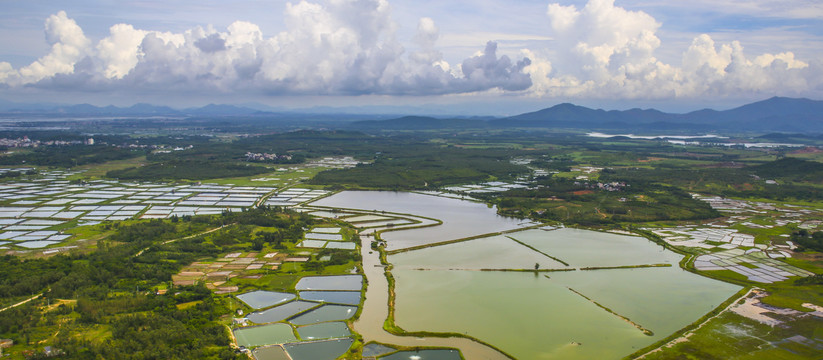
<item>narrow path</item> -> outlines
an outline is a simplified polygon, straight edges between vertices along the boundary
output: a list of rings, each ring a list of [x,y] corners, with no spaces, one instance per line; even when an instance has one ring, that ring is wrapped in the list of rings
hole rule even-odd
[[[29,302],[42,296],[42,293],[33,296],[27,299],[1,309],[0,308],[0,312],[6,311],[7,310],[24,304]]]
[[[364,342],[375,341],[386,344],[392,344],[401,346],[418,347],[425,346],[458,348],[466,360],[510,360],[507,356],[494,349],[466,338],[454,337],[450,338],[398,336],[385,331],[382,326],[388,315],[388,300],[389,296],[388,281],[385,276],[385,269],[382,265],[379,258],[379,252],[371,250],[372,237],[361,236],[361,249],[364,273],[368,284],[362,311],[360,317],[355,321],[354,326],[355,331],[363,336]],[[365,231],[360,235],[365,235],[371,231]]]
[[[560,259],[550,255],[537,249],[534,247],[516,239],[510,236],[505,236],[508,238],[518,243],[519,244],[524,246],[549,258],[562,264],[568,267],[568,266],[571,266],[566,262]]]
[[[193,238],[198,236],[203,235],[219,230],[228,226],[232,225],[234,224],[225,224],[225,225],[199,233],[180,238],[173,239],[162,242],[160,245],[164,245],[175,242],[181,240]],[[141,255],[144,251],[148,250],[150,246],[141,250],[132,257],[137,257]]]

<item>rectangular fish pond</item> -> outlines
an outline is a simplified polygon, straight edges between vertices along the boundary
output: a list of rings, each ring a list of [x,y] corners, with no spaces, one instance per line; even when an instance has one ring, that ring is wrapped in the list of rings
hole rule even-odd
[[[346,323],[342,322],[327,322],[311,325],[303,326],[298,328],[297,331],[301,339],[307,341],[321,339],[330,339],[347,337],[351,335],[351,333]]]
[[[580,230],[546,231],[534,229],[508,235],[540,251],[566,261],[574,271],[535,272],[531,271],[468,271],[462,269],[475,269],[485,260],[498,266],[505,266],[507,261],[495,260],[493,253],[516,254],[528,248],[503,236],[469,241],[464,243],[432,247],[389,256],[396,287],[395,314],[397,325],[408,331],[452,332],[464,333],[492,344],[518,359],[618,359],[667,336],[700,318],[738,291],[741,287],[700,276],[680,269],[677,264],[681,256],[643,238]],[[615,266],[626,265],[628,268],[583,270],[578,267],[599,265]],[[523,269],[523,262],[515,261],[510,264],[517,269]],[[664,266],[637,268],[633,266],[656,264]],[[417,268],[431,268],[423,272]]]
[[[363,279],[362,275],[339,275],[335,276],[320,276],[304,277],[300,279],[296,285],[296,290],[321,290],[344,291],[360,291],[363,286]]]
[[[330,321],[341,320],[346,320],[352,317],[357,311],[359,307],[356,306],[332,305],[325,305],[297,316],[289,320],[292,324],[299,325],[305,325]]]
[[[287,353],[281,346],[270,346],[266,347],[261,347],[253,350],[252,353],[255,360],[291,360]]]
[[[283,323],[276,323],[267,325],[241,328],[233,330],[239,346],[254,347],[266,345],[281,344],[298,341],[291,326]]]
[[[336,359],[345,353],[350,348],[353,343],[353,339],[349,338],[324,341],[295,343],[283,345],[285,348],[292,360],[332,360]]]
[[[269,307],[290,301],[296,298],[295,294],[268,291],[254,291],[236,296],[238,299],[245,303],[250,307],[254,309],[260,309]]]
[[[380,357],[381,360],[463,360],[458,350],[440,349],[431,349],[433,350],[403,351],[402,351],[389,355]]]
[[[315,302],[299,301],[293,301],[288,303],[271,308],[263,311],[259,311],[248,314],[247,318],[251,321],[259,324],[283,321],[284,320],[295,315],[318,306],[320,304]]]
[[[349,305],[359,305],[361,298],[361,292],[357,291],[301,291],[299,294],[300,298],[304,300],[315,301],[338,304]]]

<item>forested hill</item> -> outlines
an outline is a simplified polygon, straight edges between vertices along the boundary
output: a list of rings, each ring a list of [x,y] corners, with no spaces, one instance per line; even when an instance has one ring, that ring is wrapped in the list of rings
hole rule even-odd
[[[470,127],[510,128],[515,127],[601,129],[640,131],[653,131],[680,130],[703,131],[730,130],[736,131],[818,133],[823,132],[823,101],[804,99],[774,97],[769,99],[728,110],[721,111],[706,109],[683,114],[667,113],[652,109],[609,110],[594,109],[567,103],[560,104],[541,110],[509,117],[488,120],[438,119],[427,117],[403,117],[394,119],[377,121],[361,121],[352,123],[350,127],[365,130],[376,130],[456,129]]]

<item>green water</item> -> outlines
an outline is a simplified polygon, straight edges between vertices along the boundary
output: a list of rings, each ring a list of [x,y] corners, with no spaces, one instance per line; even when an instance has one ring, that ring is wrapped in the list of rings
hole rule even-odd
[[[349,305],[359,305],[361,300],[361,293],[353,291],[301,291],[300,294],[301,299],[313,301],[320,301],[330,303]]]
[[[299,327],[297,331],[302,340],[309,340],[326,339],[347,337],[351,335],[351,332],[345,322],[329,322]]]
[[[319,305],[320,303],[303,301],[294,301],[271,308],[263,311],[259,311],[248,314],[247,318],[251,321],[259,324],[273,322],[278,322],[286,319],[296,314],[303,312]]]
[[[357,312],[358,306],[328,305],[323,305],[323,306],[308,312],[302,314],[289,320],[292,324],[299,325],[304,325],[322,322],[340,320],[345,320],[350,318]]]
[[[290,360],[287,354],[283,348],[279,346],[274,346],[272,347],[258,348],[253,351],[254,359],[259,360]]]
[[[280,304],[292,300],[296,297],[294,294],[268,291],[254,291],[236,296],[237,298],[245,303],[253,309],[259,309]]]
[[[293,360],[334,360],[340,356],[348,350],[353,342],[349,337],[345,339],[341,339],[325,341],[301,343],[287,344],[284,347]]]
[[[261,326],[243,328],[234,330],[234,334],[237,340],[237,344],[241,346],[252,347],[264,345],[279,344],[293,342],[297,340],[290,325],[281,323],[273,324]]]
[[[382,238],[387,241],[387,250],[401,249],[477,235],[501,231],[520,227],[521,220],[499,216],[493,208],[489,208],[486,204],[414,193],[378,191],[346,191],[315,201],[312,205],[386,211],[423,216],[444,221],[441,225],[430,227],[388,232],[383,233]]]
[[[567,228],[549,231],[533,230],[514,233],[509,236],[568,263],[573,267],[599,267],[648,264],[659,263],[670,263],[676,266],[682,256],[670,251],[666,251],[663,247],[641,237],[621,235],[595,231]]]
[[[535,263],[539,263],[541,268],[567,268],[563,265],[504,236],[495,236],[475,240],[456,243],[389,256],[389,262],[395,264],[396,268],[414,268],[447,270],[456,268],[463,269],[533,269]],[[438,255],[448,253],[448,258]]]
[[[365,357],[374,357],[384,355],[396,351],[395,348],[376,343],[368,343],[363,347],[362,354]]]
[[[396,281],[396,324],[408,331],[426,331],[463,333],[485,341],[520,359],[618,359],[669,335],[708,312],[737,291],[739,287],[692,274],[675,267],[539,273],[450,270],[417,271],[413,268],[441,263],[440,268],[470,268],[480,263],[495,261],[505,265],[504,260],[494,258],[495,252],[506,258],[520,250],[499,248],[509,246],[515,248],[523,246],[514,242],[506,243],[501,240],[486,239],[472,241],[459,246],[448,245],[393,255],[388,260],[397,266],[392,272]],[[563,238],[551,240],[552,247],[542,247],[540,251],[554,250],[558,257],[577,266],[614,266],[653,263],[678,262],[680,255],[661,251],[659,246],[640,238],[575,230],[558,233]],[[551,232],[531,230],[510,235],[537,248]],[[630,324],[571,291],[569,287],[654,332],[655,336],[647,336]],[[517,268],[521,268],[519,259],[513,259]],[[591,243],[586,252],[580,249]],[[563,247],[563,242],[574,242]]]
[[[335,276],[313,276],[301,278],[296,285],[296,290],[314,290],[361,291],[363,284],[363,279],[362,275],[339,275]]]
[[[461,360],[462,358],[457,350],[441,350],[436,350],[403,351],[379,358],[381,359],[390,360]]]

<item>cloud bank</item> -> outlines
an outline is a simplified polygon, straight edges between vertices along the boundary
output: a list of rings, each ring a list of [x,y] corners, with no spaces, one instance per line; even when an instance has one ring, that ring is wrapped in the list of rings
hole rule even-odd
[[[544,97],[578,97],[620,99],[669,99],[764,94],[799,95],[823,90],[823,64],[820,59],[797,59],[792,52],[748,55],[739,42],[717,44],[708,34],[698,35],[682,53],[680,64],[666,64],[654,56],[662,41],[655,35],[663,25],[646,12],[627,10],[615,5],[613,0],[590,0],[581,8],[551,2],[545,14],[551,49],[522,49],[518,56],[500,54],[496,43],[491,41],[461,62],[449,64],[438,49],[439,29],[432,18],[420,18],[413,40],[414,51],[407,51],[396,35],[397,24],[393,21],[388,0],[322,0],[287,4],[283,14],[287,30],[266,38],[257,24],[238,20],[221,31],[208,26],[177,33],[138,29],[128,23],[111,26],[108,36],[95,42],[85,35],[81,27],[62,10],[45,21],[45,35],[51,51],[29,65],[15,69],[7,62],[0,62],[0,87],[98,92],[115,90],[169,93],[232,93],[264,95],[437,95],[485,92]]]
[[[646,99],[721,96],[748,94],[800,94],[820,88],[823,84],[823,66],[820,61],[806,62],[794,58],[794,53],[764,54],[753,57],[746,55],[740,43],[716,44],[708,34],[698,35],[684,51],[681,64],[665,64],[653,55],[662,43],[655,33],[662,26],[653,17],[641,11],[629,11],[614,5],[614,0],[590,0],[582,9],[553,3],[548,6],[547,15],[555,42],[557,56],[551,59],[543,58],[530,52],[534,67],[526,67],[534,83],[531,92],[538,96],[582,96],[600,98],[641,98]]]
[[[224,31],[198,27],[180,34],[136,29],[132,25],[118,24],[111,27],[109,36],[93,45],[74,20],[62,11],[46,20],[46,39],[52,45],[51,52],[30,65],[16,70],[7,63],[0,63],[0,82],[8,85],[47,88],[57,87],[96,90],[127,87],[146,90],[249,92],[269,94],[355,95],[367,94],[412,95],[460,93],[500,89],[508,91],[520,91],[531,87],[531,80],[523,71],[529,59],[513,61],[506,56],[496,56],[496,43],[490,42],[484,50],[455,66],[449,65],[435,48],[439,30],[431,19],[421,18],[417,38],[422,50],[408,55],[394,34],[396,25],[391,19],[390,6],[386,0],[330,0],[323,4],[304,1],[287,5],[284,13],[287,30],[268,38],[264,37],[258,25],[241,21],[234,22]]]

